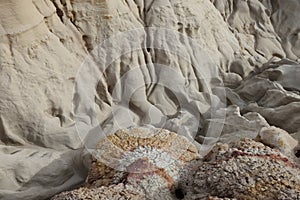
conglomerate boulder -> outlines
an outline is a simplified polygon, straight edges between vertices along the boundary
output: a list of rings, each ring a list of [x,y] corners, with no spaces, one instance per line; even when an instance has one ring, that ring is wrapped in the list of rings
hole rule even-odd
[[[209,155],[203,160],[199,160],[192,163],[182,171],[179,185],[178,187],[185,193],[186,199],[192,199],[196,197],[200,199],[206,199],[207,196],[216,196],[222,198],[232,198],[245,200],[256,199],[300,199],[300,185],[299,162],[292,158],[287,157],[279,151],[271,148],[261,143],[248,139],[243,140],[229,144],[217,144]]]
[[[52,200],[84,199],[161,199],[165,200],[188,199],[239,199],[243,200],[258,199],[300,199],[300,161],[295,157],[288,157],[278,150],[267,146],[262,143],[249,139],[243,139],[227,144],[218,142],[204,158],[200,158],[196,147],[184,137],[163,129],[132,128],[125,130],[120,130],[101,141],[95,151],[89,174],[85,186],[73,191],[62,193],[52,198]],[[276,133],[273,138],[277,138]]]

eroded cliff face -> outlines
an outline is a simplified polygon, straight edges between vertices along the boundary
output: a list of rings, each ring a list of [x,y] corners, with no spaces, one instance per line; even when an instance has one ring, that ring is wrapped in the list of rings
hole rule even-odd
[[[93,149],[99,139],[124,127],[148,124],[169,129],[192,140],[196,139],[199,143],[200,154],[205,155],[216,141],[229,142],[244,137],[255,138],[262,128],[272,125],[284,129],[298,139],[300,134],[300,100],[299,63],[300,51],[299,14],[300,2],[296,0],[281,1],[265,0],[196,0],[152,0],[148,1],[137,0],[111,1],[99,0],[9,0],[0,2],[0,91],[0,161],[0,199],[44,199],[64,190],[70,189],[85,180],[87,173],[89,153],[86,149]]]

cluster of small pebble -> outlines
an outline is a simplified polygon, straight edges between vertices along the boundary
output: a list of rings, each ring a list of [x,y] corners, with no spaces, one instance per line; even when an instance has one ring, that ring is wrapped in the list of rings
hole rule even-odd
[[[132,200],[144,200],[145,196],[143,192],[136,189],[129,185],[125,185],[121,183],[121,184],[116,185],[112,185],[107,187],[104,186],[95,188],[82,187],[78,189],[71,191],[61,193],[52,198],[54,200],[108,200],[112,199],[125,200],[131,199]]]

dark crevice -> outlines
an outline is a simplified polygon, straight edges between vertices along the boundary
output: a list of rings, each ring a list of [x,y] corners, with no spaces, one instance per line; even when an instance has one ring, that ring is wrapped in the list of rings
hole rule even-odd
[[[90,36],[86,35],[83,35],[82,38],[85,44],[87,50],[90,52],[93,50],[92,40]]]
[[[71,12],[73,16],[72,17],[70,20],[72,24],[76,27],[77,27],[75,23],[76,19],[75,21],[76,17],[76,12],[72,10]]]
[[[55,1],[56,0],[51,0],[54,5],[56,9],[56,12],[62,23],[64,23],[64,22],[63,18],[64,14],[63,10],[61,10]]]
[[[59,39],[62,44],[64,44],[65,40],[66,39],[61,38]]]
[[[12,58],[15,59],[13,48],[13,41],[12,37],[14,37],[9,34],[7,34],[7,35],[9,42],[9,47],[11,55]]]
[[[63,114],[63,110],[60,108],[53,108],[55,107],[51,108],[51,113],[50,113],[53,117],[57,117],[58,118],[60,122],[60,126],[63,127],[63,123],[64,124],[66,120],[65,121],[65,116]]]
[[[60,122],[60,125],[62,128],[65,121],[65,117],[61,114],[57,114],[54,116],[58,118]]]
[[[147,70],[149,74],[153,74],[152,73],[149,69],[148,65],[152,63],[153,63],[153,57],[150,55],[149,57],[149,51],[146,50],[148,49],[143,49],[143,54],[146,66],[147,66]],[[152,92],[152,84],[147,84],[145,85],[146,89],[146,96],[150,96],[150,95]],[[148,37],[148,34],[147,35]]]
[[[295,152],[295,156],[298,158],[300,158],[300,149]]]
[[[64,14],[62,10],[58,8],[56,8],[56,11],[58,16],[63,23],[64,21],[63,20],[63,16]]]
[[[60,8],[55,1],[56,0],[51,0],[56,9],[56,12],[58,16],[59,17],[61,22],[64,23],[64,21],[64,17],[65,13],[68,13],[67,5],[65,0],[60,0],[61,4],[64,6],[63,9]],[[76,20],[76,12],[72,10],[72,12],[71,10],[72,16],[66,15],[67,18],[65,18],[66,19],[70,19],[69,20],[74,26],[78,31],[82,33],[81,28],[77,26],[75,22]]]
[[[184,199],[185,195],[185,194],[182,189],[178,188],[175,190],[175,195],[177,199]]]
[[[143,17],[142,15],[140,16],[144,18],[142,20],[144,21],[145,27],[146,25],[146,20],[147,22],[146,17],[146,7],[145,9],[146,0],[144,0],[143,3],[143,12],[142,10],[143,14]]]
[[[64,6],[66,6],[66,0],[60,0],[61,4]]]
[[[149,12],[153,5],[155,1],[156,0],[152,0],[150,4],[149,3],[148,8],[147,7],[145,11],[146,11],[145,15],[146,14]],[[145,6],[148,4],[144,3]],[[145,17],[145,19],[146,19],[146,18]]]

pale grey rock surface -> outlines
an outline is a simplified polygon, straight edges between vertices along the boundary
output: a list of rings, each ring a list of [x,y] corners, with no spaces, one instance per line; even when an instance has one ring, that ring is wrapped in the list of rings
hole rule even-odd
[[[0,137],[0,199],[46,199],[57,193],[71,188],[83,182],[89,167],[89,152],[101,138],[122,128],[134,125],[151,124],[158,127],[164,127],[188,138],[192,141],[196,139],[204,145],[197,144],[203,154],[207,153],[216,141],[226,142],[245,136],[255,138],[263,127],[276,126],[292,134],[295,139],[299,141],[300,122],[300,104],[299,61],[300,51],[299,14],[300,2],[296,0],[279,1],[271,0],[184,0],[133,0],[117,1],[93,0],[89,1],[73,0],[9,0],[0,2]]]

